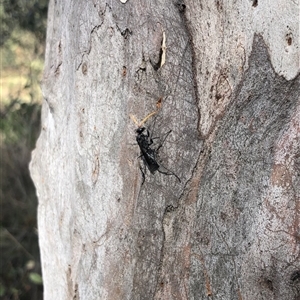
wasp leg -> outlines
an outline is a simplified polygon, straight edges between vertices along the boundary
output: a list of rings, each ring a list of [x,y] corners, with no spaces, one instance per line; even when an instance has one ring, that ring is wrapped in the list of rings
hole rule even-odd
[[[159,166],[161,166],[169,172],[165,172],[158,169],[157,171],[162,174],[171,176],[175,176],[181,184],[181,181],[179,177],[173,172],[170,170],[166,168],[162,165]]]
[[[171,131],[167,132],[162,142],[158,147],[156,150],[157,153],[158,151],[163,145],[168,136],[171,132],[173,130],[169,130]]]
[[[140,185],[143,185],[145,181],[146,164],[144,160],[144,158],[141,154],[140,158],[141,156],[142,158],[144,168],[142,168],[141,164],[140,166],[140,170],[142,174],[142,184]]]

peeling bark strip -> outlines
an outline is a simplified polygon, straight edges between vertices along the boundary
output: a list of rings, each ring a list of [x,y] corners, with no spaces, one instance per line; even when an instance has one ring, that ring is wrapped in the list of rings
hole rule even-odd
[[[50,1],[43,92],[45,98],[42,117],[43,127],[30,167],[39,198],[38,221],[45,299],[166,299],[295,300],[300,298],[299,226],[300,222],[300,98],[298,4],[292,1],[247,1],[239,2],[174,0],[172,5],[165,1],[67,1]],[[155,116],[148,118],[146,125],[157,138],[172,130],[159,153],[163,165],[169,166],[181,180],[158,173],[147,177],[143,186],[139,166],[139,149],[135,143],[135,123],[130,121],[129,114],[140,120],[157,109]]]

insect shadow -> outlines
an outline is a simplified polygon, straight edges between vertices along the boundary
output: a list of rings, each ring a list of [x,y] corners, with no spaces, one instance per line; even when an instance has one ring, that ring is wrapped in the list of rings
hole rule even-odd
[[[166,175],[175,176],[179,182],[181,182],[180,178],[173,172],[157,162],[159,150],[163,145],[168,136],[171,132],[171,130],[167,132],[161,143],[155,148],[153,145],[153,139],[151,135],[149,130],[142,126],[148,119],[156,113],[156,111],[148,114],[139,124],[136,119],[133,115],[130,115],[131,118],[138,127],[135,131],[137,135],[136,136],[136,140],[138,145],[140,149],[141,155],[139,156],[142,160],[144,164],[144,170],[140,165],[140,169],[143,177],[142,186],[145,182],[145,178],[146,166],[152,175],[157,171],[162,174]]]

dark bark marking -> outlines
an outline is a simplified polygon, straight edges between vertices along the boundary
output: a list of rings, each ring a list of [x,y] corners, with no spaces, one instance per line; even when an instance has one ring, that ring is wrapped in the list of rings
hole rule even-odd
[[[55,69],[54,74],[55,72],[55,76],[59,76],[60,72],[60,67],[62,64],[62,62],[60,61]]]
[[[68,265],[68,270],[66,275],[67,279],[68,290],[70,299],[77,300],[79,300],[78,284],[76,282],[73,288],[72,271],[71,265]]]
[[[78,283],[76,283],[74,289],[74,293],[73,300],[80,300],[78,288]]]
[[[176,5],[180,13],[184,13],[186,8],[186,6],[183,0],[177,0],[176,2],[175,0],[175,5]]]
[[[122,76],[125,77],[127,73],[127,69],[126,66],[123,66],[122,69]]]
[[[100,170],[100,161],[99,156],[100,155],[96,154],[93,160],[92,179],[93,184],[95,185],[98,179],[99,174]]]
[[[222,98],[222,100],[226,97],[230,97],[232,93],[231,87],[228,80],[228,76],[222,72],[221,72],[219,76],[218,80],[215,86],[215,97],[218,103]]]
[[[262,280],[262,284],[266,287],[271,291],[274,291],[273,281],[271,279],[265,278]]]
[[[49,109],[52,115],[53,113],[54,115],[55,110],[53,105],[49,100],[49,99],[45,97],[44,99],[48,105]]]
[[[290,34],[289,32],[286,36],[286,39],[288,46],[291,46],[293,41],[292,36],[291,32]]]
[[[290,279],[292,280],[290,281],[294,281],[299,280],[300,282],[300,270],[296,270],[298,271],[294,271],[291,275]]]
[[[121,31],[118,27],[117,25],[117,27],[121,33],[121,35],[125,38],[123,39],[127,39],[132,33],[132,31],[128,28],[124,29],[126,30]]]
[[[156,62],[154,62],[154,61],[150,59],[150,62],[152,66],[155,71],[158,71],[159,67],[160,69],[162,58],[163,52],[162,48],[160,48],[158,57],[158,61]]]
[[[257,7],[258,3],[258,0],[253,0],[252,5],[253,7]]]
[[[82,68],[82,72],[85,76],[87,73],[87,69],[88,71],[87,64],[85,61],[82,65],[81,70]]]
[[[59,41],[58,48],[58,55],[61,55],[62,54],[62,50],[61,41]]]
[[[160,24],[159,24],[155,30],[154,29],[153,38],[154,39],[153,41],[154,45],[153,54],[150,53],[150,57],[149,59],[150,63],[155,71],[158,71],[161,67],[163,54],[165,50],[163,50],[164,44],[164,36],[163,29]],[[158,50],[158,55],[157,53]]]
[[[216,6],[219,13],[222,12],[223,8],[223,4],[222,1],[217,0],[216,2]]]

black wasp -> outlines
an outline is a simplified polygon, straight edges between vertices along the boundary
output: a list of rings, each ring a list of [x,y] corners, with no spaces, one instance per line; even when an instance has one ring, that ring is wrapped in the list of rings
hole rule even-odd
[[[136,136],[136,140],[139,146],[141,153],[140,157],[141,157],[144,163],[148,168],[151,173],[153,174],[157,171],[160,173],[167,175],[172,175],[177,178],[179,182],[181,182],[180,178],[174,173],[166,168],[162,165],[157,162],[158,151],[162,146],[164,142],[168,136],[171,132],[171,129],[166,135],[162,142],[156,149],[152,147],[153,141],[150,134],[149,130],[141,126],[149,117],[156,112],[149,114],[139,125],[134,116],[131,116],[132,120],[140,127],[136,131],[137,135]],[[145,180],[145,172],[141,169],[143,177],[142,185]],[[161,167],[167,171],[163,171],[159,168]]]

